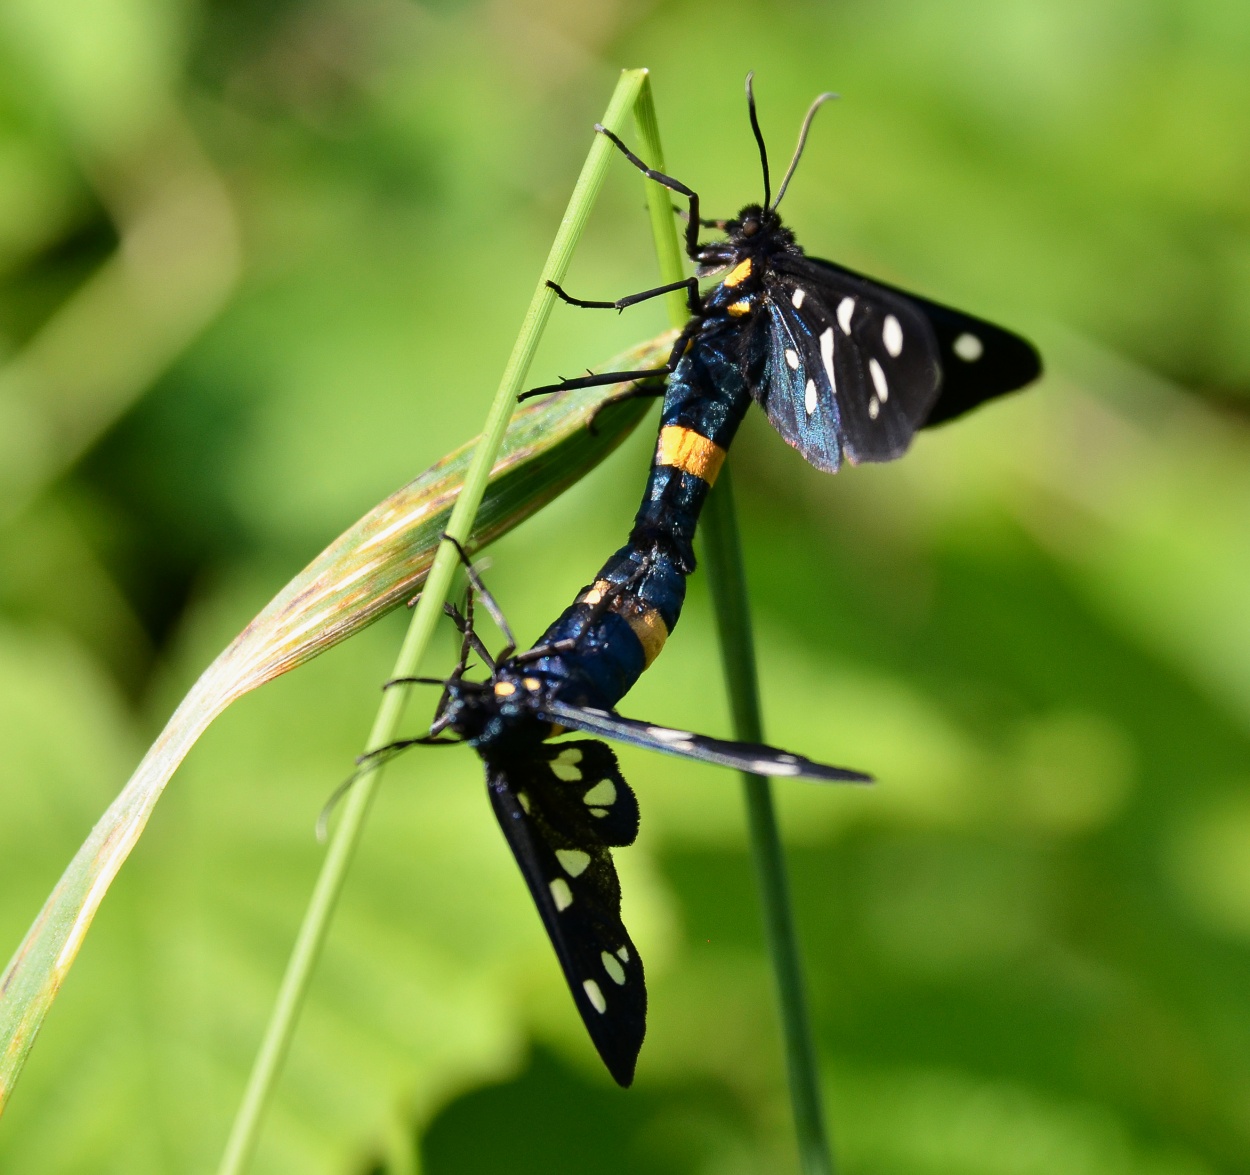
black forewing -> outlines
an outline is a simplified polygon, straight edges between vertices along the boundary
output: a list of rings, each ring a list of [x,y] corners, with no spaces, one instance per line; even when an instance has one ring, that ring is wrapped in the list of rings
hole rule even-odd
[[[632,844],[638,829],[638,804],[609,747],[599,741],[578,741],[540,747],[532,756],[487,761],[488,789],[494,812],[524,876],[593,1043],[614,1079],[624,1087],[630,1085],[645,1031],[646,995],[642,963],[620,917],[620,886],[609,847]]]
[[[801,257],[799,267],[807,266],[813,283],[823,279],[835,284],[853,280],[908,301],[926,317],[937,342],[941,376],[937,398],[922,423],[922,428],[945,422],[991,399],[1026,386],[1043,373],[1039,353],[1027,340],[986,320],[871,279],[836,264],[816,258]]]
[[[757,397],[774,427],[817,468],[835,472],[843,457],[852,463],[891,460],[905,452],[914,433],[927,418],[937,398],[940,373],[938,341],[926,315],[908,297],[845,271],[830,271],[801,256],[781,256],[766,279],[767,353]]]
[[[625,742],[648,749],[760,775],[787,776],[822,782],[871,782],[872,776],[854,770],[822,764],[768,745],[723,740],[626,718],[614,713],[560,703],[544,703],[542,712],[551,719],[568,728]]]

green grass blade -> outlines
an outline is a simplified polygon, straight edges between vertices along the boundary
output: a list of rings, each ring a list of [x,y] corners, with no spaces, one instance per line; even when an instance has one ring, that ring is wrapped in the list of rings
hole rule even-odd
[[[833,1175],[831,1150],[824,1118],[819,1069],[803,979],[802,964],[770,779],[744,773],[743,780],[750,842],[781,1018],[793,1114],[801,1168],[805,1175]],[[702,561],[709,578],[735,737],[749,742],[764,742],[749,602],[729,473],[726,465],[705,507],[701,523]]]
[[[345,804],[279,991],[279,995],[219,1169],[220,1175],[237,1175],[245,1169],[278,1077],[332,913],[383,772],[381,761],[359,777]],[[601,187],[614,148],[604,136],[596,135],[550,252],[472,458],[463,489],[453,508],[446,531],[464,544],[469,538],[494,460],[556,296],[546,283],[561,282]],[[414,674],[435,631],[458,563],[457,553],[449,542],[440,544],[391,676],[397,678]],[[365,748],[371,750],[393,742],[410,690],[399,686],[386,693]],[[647,75],[642,69],[623,72],[602,121],[605,126],[619,134]]]
[[[648,210],[662,285],[681,281],[685,277],[684,252],[676,230],[676,214],[673,209],[673,193],[658,183],[648,180],[645,185]],[[649,78],[644,81],[635,109],[635,121],[643,146],[645,159],[653,169],[663,172],[665,167],[657,116]],[[665,305],[672,327],[680,329],[690,317],[685,293],[678,291],[664,296]]]
[[[833,1170],[830,1145],[824,1121],[819,1072],[802,977],[802,967],[770,782],[764,777],[743,775],[750,841],[780,1010],[797,1143],[804,1175],[829,1175]],[[704,565],[710,582],[735,736],[745,741],[764,742],[749,604],[729,472],[727,463],[705,508],[700,525]],[[679,281],[684,272],[670,193],[656,183],[647,183],[648,204],[662,282]],[[636,118],[647,161],[655,170],[666,170],[649,82],[640,93]],[[682,294],[669,294],[666,301],[673,326],[681,327],[688,315]]]

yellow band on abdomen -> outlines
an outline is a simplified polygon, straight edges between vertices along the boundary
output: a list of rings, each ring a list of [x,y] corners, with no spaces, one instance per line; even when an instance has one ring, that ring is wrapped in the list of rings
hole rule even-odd
[[[658,610],[652,609],[645,612],[634,614],[626,617],[627,623],[639,640],[644,652],[644,668],[649,668],[661,651],[669,634],[666,626]]]
[[[657,464],[676,467],[701,479],[710,485],[714,484],[726,455],[725,450],[700,434],[682,426],[664,426],[660,432],[656,456]]]

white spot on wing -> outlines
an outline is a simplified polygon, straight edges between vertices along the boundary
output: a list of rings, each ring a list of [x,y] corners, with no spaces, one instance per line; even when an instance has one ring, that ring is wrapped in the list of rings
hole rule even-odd
[[[611,954],[605,951],[600,955],[605,970],[614,983],[622,986],[626,981],[626,974],[620,962]]]
[[[660,741],[671,743],[691,742],[695,736],[690,732],[671,729],[663,727],[649,726],[647,732]]]
[[[851,297],[844,297],[840,302],[837,308],[836,314],[838,322],[845,334],[849,335],[851,331],[851,321],[855,303],[855,299]]]
[[[816,386],[813,380],[809,379],[806,386],[804,403],[807,414],[811,416],[817,406],[817,391]]]
[[[786,361],[792,370],[797,370],[800,362],[800,358],[796,350],[788,347],[785,352]]]
[[[878,417],[880,408],[879,401],[874,395],[870,400],[868,409],[870,418],[874,420]]]
[[[952,344],[952,348],[957,357],[969,363],[977,361],[984,354],[984,347],[982,341],[975,335],[966,332],[959,335]]]
[[[882,403],[887,402],[889,393],[888,385],[884,371],[878,361],[874,358],[869,358],[869,367],[871,378],[878,397]]]
[[[834,342],[834,333],[832,327],[828,327],[819,338],[822,362],[831,387],[836,389],[836,385],[833,364]]]
[[[801,308],[805,298],[805,291],[800,288],[796,288],[792,296],[792,303],[795,309]]]
[[[572,877],[580,876],[590,864],[591,859],[589,854],[581,850],[571,849],[556,850],[555,854],[562,868]]]
[[[549,887],[554,902],[558,911],[562,911],[568,908],[573,902],[573,895],[567,882],[562,878],[558,878],[550,882]]]
[[[601,806],[610,805],[615,802],[617,795],[616,785],[610,780],[606,779],[596,784],[584,794],[583,801],[589,806]]]
[[[559,779],[570,782],[580,780],[582,776],[581,770],[577,765],[582,760],[582,751],[577,748],[568,748],[560,753],[557,757],[550,762],[551,770]]]
[[[598,818],[604,818],[609,814],[607,809],[598,807],[593,807],[588,810],[592,816]]]
[[[583,982],[583,988],[590,1002],[597,1012],[602,1014],[606,1008],[606,1000],[599,986],[596,981],[589,979]]]
[[[757,760],[752,765],[751,770],[763,775],[797,775],[799,771],[797,764],[780,762],[776,760]]]
[[[623,946],[616,951],[618,957],[623,961],[629,961],[630,955],[627,947]]]
[[[898,357],[903,347],[903,334],[901,326],[897,318],[892,315],[887,315],[883,325],[882,340],[887,351],[891,357]]]

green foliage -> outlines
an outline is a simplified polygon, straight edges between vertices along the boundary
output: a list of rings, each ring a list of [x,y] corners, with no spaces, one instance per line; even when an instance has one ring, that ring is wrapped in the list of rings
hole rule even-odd
[[[191,680],[277,588],[360,512],[477,430],[588,138],[621,63],[652,66],[669,165],[719,214],[758,194],[740,80],[755,67],[765,129],[783,156],[809,96],[831,86],[844,100],[822,114],[786,207],[808,247],[1005,321],[1041,342],[1052,374],[1043,387],[928,436],[898,465],[821,478],[753,419],[734,458],[771,738],[879,774],[869,793],[778,789],[842,1170],[872,1175],[1248,1171],[1250,934],[1246,439],[1237,414],[1250,372],[1246,154],[1250,11],[1235,2],[754,5],[201,4],[124,0],[65,6],[22,0],[0,10],[0,938],[15,945],[66,861]],[[734,780],[652,756],[624,755],[644,808],[643,842],[620,857],[631,926],[646,954],[654,1013],[635,1092],[606,1090],[483,798],[475,759],[447,750],[395,764],[345,896],[257,1164],[263,1171],[363,1172],[428,1128],[427,1170],[455,1171],[492,1130],[542,1132],[503,1154],[536,1171],[602,1139],[638,1170],[783,1171],[792,1162],[780,1055]],[[362,742],[400,632],[390,621],[242,702],[196,747],[107,902],[0,1128],[0,1167],[23,1172],[208,1170],[217,1158],[320,855],[311,824]],[[582,485],[495,549],[491,581],[523,639],[537,634],[627,531],[650,442],[641,435]],[[632,714],[725,731],[709,611],[698,578],[682,629],[627,703]],[[643,288],[654,271],[636,176],[615,169],[568,284],[592,298]],[[534,376],[575,370],[661,329],[659,306],[615,316],[557,312]]]

